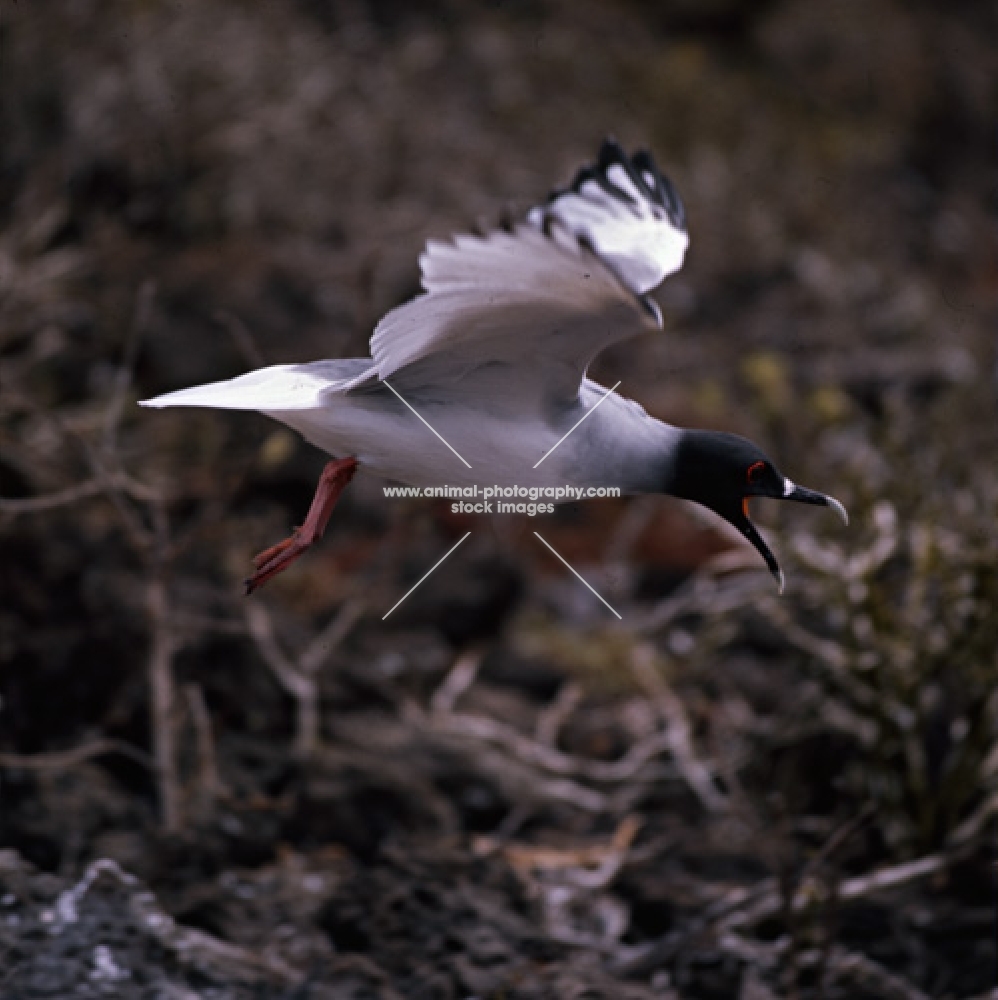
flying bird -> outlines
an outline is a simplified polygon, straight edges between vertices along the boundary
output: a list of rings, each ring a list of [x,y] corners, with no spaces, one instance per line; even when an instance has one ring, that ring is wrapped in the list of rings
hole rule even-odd
[[[681,267],[688,244],[685,210],[676,190],[646,150],[629,156],[615,141],[606,140],[595,163],[579,170],[569,187],[556,190],[518,224],[483,235],[458,235],[448,242],[429,241],[420,259],[423,293],[383,316],[370,339],[371,356],[266,367],[229,380],[166,393],[141,403],[151,407],[192,406],[259,411],[291,427],[330,455],[303,526],[255,558],[247,594],[285,569],[320,538],[338,499],[358,468],[397,483],[422,487],[440,485],[617,486],[625,493],[665,493],[702,504],[730,522],[756,548],[783,590],[783,575],[778,562],[749,517],[748,498],[767,497],[832,507],[847,523],[846,509],[833,497],[793,484],[753,442],[734,434],[676,427],[650,416],[641,406],[585,376],[594,357],[611,344],[663,326],[660,309],[647,294]]]

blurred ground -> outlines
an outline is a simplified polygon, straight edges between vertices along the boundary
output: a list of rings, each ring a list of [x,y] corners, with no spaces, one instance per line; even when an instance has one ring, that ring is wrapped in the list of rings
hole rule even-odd
[[[994,168],[998,91],[995,3],[769,3],[519,0],[481,4],[321,3],[3,2],[0,28],[0,997],[743,997],[993,997],[996,977],[994,818],[998,805],[998,615],[996,359],[998,200]],[[323,546],[249,601],[239,595],[251,554],[280,538],[305,511],[324,458],[282,429],[253,414],[138,411],[135,399],[269,363],[363,354],[374,321],[415,292],[421,243],[525,209],[589,158],[607,133],[652,148],[685,197],[693,244],[686,268],[660,291],[667,333],[608,351],[592,373],[668,420],[737,430],[759,440],[795,480],[840,496],[854,517],[847,532],[816,510],[758,509],[790,578],[785,597],[718,529],[664,498],[587,503],[544,519],[483,522],[458,554],[383,625],[380,617],[470,525],[433,503],[393,504],[359,480],[338,507]],[[621,625],[534,543],[538,528],[623,612]]]

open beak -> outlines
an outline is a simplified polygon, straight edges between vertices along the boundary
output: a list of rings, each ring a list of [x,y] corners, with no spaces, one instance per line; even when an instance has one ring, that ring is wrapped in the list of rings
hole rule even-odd
[[[784,592],[785,580],[784,575],[774,555],[759,533],[755,526],[746,514],[733,522],[746,538],[759,552],[777,583],[780,595]]]
[[[783,593],[785,582],[784,574],[772,552],[748,516],[748,501],[747,497],[743,503],[742,516],[735,518],[732,522],[761,555],[778,585],[779,593]],[[849,523],[848,513],[843,505],[833,497],[796,485],[787,478],[784,482],[784,493],[778,498],[814,505],[828,507],[835,511],[845,524]]]

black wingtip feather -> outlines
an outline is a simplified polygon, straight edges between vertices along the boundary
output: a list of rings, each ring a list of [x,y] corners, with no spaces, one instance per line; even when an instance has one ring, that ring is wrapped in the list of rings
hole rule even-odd
[[[620,143],[611,135],[603,139],[598,155],[598,163],[602,170],[613,163],[621,163],[626,164],[628,159],[626,152]]]
[[[578,170],[569,186],[553,190],[548,198],[548,205],[569,191],[578,193],[584,184],[591,181],[597,184],[610,195],[630,206],[635,206],[635,199],[625,190],[613,183],[607,175],[611,166],[618,165],[625,170],[632,183],[648,200],[664,209],[671,223],[681,230],[686,231],[685,208],[675,186],[659,169],[650,152],[642,149],[630,157],[614,137],[609,136],[601,143],[596,163],[583,166]]]
[[[657,200],[666,210],[672,223],[678,227],[685,230],[686,218],[684,205],[675,186],[659,169],[651,153],[647,150],[639,150],[633,157],[633,165],[642,176],[647,173],[654,179],[656,188]]]

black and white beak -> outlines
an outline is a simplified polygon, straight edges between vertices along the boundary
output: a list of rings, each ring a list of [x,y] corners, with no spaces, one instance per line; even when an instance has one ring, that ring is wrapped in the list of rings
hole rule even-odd
[[[762,556],[769,570],[777,582],[780,594],[784,592],[785,580],[783,572],[776,558],[748,516],[748,496],[743,503],[742,516],[734,520],[734,524]],[[850,518],[843,504],[832,497],[796,484],[785,478],[783,484],[783,493],[774,497],[814,505],[828,507],[835,511],[847,526]],[[772,494],[757,494],[765,496],[772,496]]]

